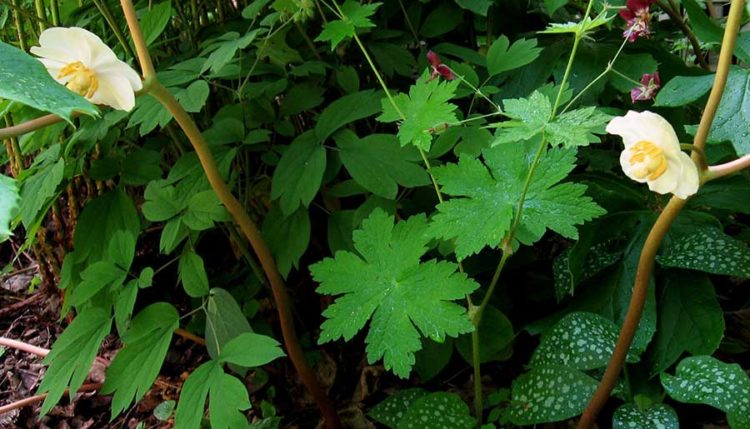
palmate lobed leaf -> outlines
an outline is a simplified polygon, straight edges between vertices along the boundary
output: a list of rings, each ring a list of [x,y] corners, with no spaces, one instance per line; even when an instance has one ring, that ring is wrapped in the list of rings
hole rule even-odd
[[[388,98],[382,100],[383,113],[375,119],[381,122],[391,122],[402,121],[399,126],[398,136],[400,144],[404,146],[411,144],[425,151],[429,151],[435,130],[439,128],[457,123],[455,111],[457,106],[448,102],[454,96],[460,80],[446,82],[436,78],[431,80],[429,74],[425,73],[410,87],[409,94],[399,94],[392,98],[398,109],[393,106]]]
[[[458,163],[434,168],[433,172],[444,193],[454,197],[438,205],[438,212],[433,219],[428,231],[432,236],[455,241],[457,258],[462,259],[481,250],[486,246],[497,247],[508,232],[524,188],[524,184],[534,155],[535,146],[531,142],[524,144],[513,144],[497,146],[483,151],[484,162],[467,156],[461,156]],[[550,149],[543,153],[528,188],[516,237],[522,244],[531,244],[541,238],[546,230],[550,229],[568,238],[577,238],[577,226],[606,212],[585,195],[586,186],[572,183],[560,183],[575,166],[575,151],[567,149]]]
[[[382,3],[361,4],[355,0],[347,0],[342,4],[340,8],[343,15],[342,19],[331,21],[323,25],[323,30],[315,40],[318,41],[330,41],[332,50],[345,39],[353,37],[356,33],[357,29],[376,27],[369,18]]]
[[[341,295],[323,313],[327,320],[323,324],[319,342],[323,343],[341,338],[349,340],[371,319],[369,331],[366,338],[368,359],[372,363],[382,358],[386,368],[403,378],[407,377],[415,361],[414,353],[421,348],[420,333],[441,343],[448,336],[454,337],[473,329],[465,308],[450,301],[462,298],[479,287],[474,281],[458,272],[456,264],[431,260],[421,264],[420,259],[426,252],[429,238],[426,234],[427,222],[424,215],[418,215],[393,225],[393,217],[377,208],[362,224],[362,228],[354,232],[354,246],[360,255],[345,251],[336,252],[335,258],[329,258],[310,266],[314,279],[322,284],[316,291],[328,295]]]

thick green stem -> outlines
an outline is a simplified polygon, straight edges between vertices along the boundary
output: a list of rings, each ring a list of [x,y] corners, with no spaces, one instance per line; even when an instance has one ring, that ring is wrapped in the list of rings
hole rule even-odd
[[[40,32],[42,32],[46,29],[47,25],[44,23],[47,21],[46,16],[45,6],[43,0],[34,0],[36,14],[39,19],[37,22],[38,26]]]
[[[136,48],[146,81],[150,81],[150,93],[170,112],[193,146],[212,189],[235,221],[253,248],[269,282],[276,305],[286,351],[300,378],[314,398],[323,416],[325,427],[333,429],[341,428],[341,423],[335,409],[320,384],[315,374],[307,363],[301,346],[297,338],[293,322],[290,299],[283,281],[270,250],[258,228],[242,205],[232,193],[220,173],[208,144],[193,120],[176,99],[158,80],[131,0],[120,0]]]
[[[26,52],[27,48],[25,36],[23,29],[23,24],[21,20],[20,13],[20,9],[18,4],[18,0],[12,0],[11,4],[13,20],[14,20],[14,25],[16,28],[19,47],[22,50]]]
[[[601,381],[578,424],[577,429],[588,429],[594,426],[597,415],[607,401],[623,367],[628,350],[636,333],[647,295],[649,281],[654,264],[654,259],[663,239],[674,220],[685,205],[686,201],[673,196],[657,219],[646,240],[640,256],[630,304],[614,350]],[[737,35],[746,0],[733,0],[726,25],[714,83],[693,142],[697,150],[693,150],[692,156],[695,161],[699,160],[701,151],[705,148],[706,141],[725,88]]]

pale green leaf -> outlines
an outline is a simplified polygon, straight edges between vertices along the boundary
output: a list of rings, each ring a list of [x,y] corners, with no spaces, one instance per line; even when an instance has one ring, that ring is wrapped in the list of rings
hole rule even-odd
[[[224,373],[217,376],[213,379],[209,388],[209,411],[211,426],[212,429],[230,429],[245,428],[249,427],[248,419],[243,412],[251,407],[247,389],[242,381],[231,375]]]
[[[15,180],[4,175],[0,175],[0,242],[5,241],[12,233],[10,227],[10,223],[18,211],[20,198],[17,185]]]
[[[209,360],[195,369],[185,381],[182,387],[175,415],[175,427],[179,429],[188,429],[199,428],[205,411],[205,402],[211,386],[224,375],[224,373],[218,361],[213,360]]]
[[[740,156],[750,153],[750,70],[737,68],[731,68],[729,75],[708,140],[716,142],[730,141]]]
[[[380,107],[379,102],[382,96],[382,92],[371,90],[365,90],[346,95],[327,105],[319,117],[315,127],[315,134],[319,142],[323,142],[341,127],[357,120],[371,116],[380,111]]]
[[[521,39],[517,40],[511,45],[509,39],[503,35],[494,41],[487,52],[487,69],[490,76],[498,74],[507,71],[519,68],[532,62],[538,57],[543,49],[538,47],[536,39]]]
[[[377,208],[362,224],[362,229],[354,232],[354,245],[361,256],[345,251],[336,252],[335,258],[329,258],[310,266],[314,279],[322,284],[316,291],[322,294],[339,296],[323,313],[326,318],[319,341],[323,343],[340,338],[351,339],[371,319],[370,329],[366,338],[368,359],[371,364],[383,357],[385,367],[403,378],[407,377],[415,362],[414,353],[421,348],[420,336],[426,336],[440,342],[448,336],[454,337],[461,333],[470,332],[473,328],[464,308],[452,301],[462,299],[479,285],[458,272],[456,264],[432,260],[421,264],[420,259],[426,252],[429,239],[426,234],[427,224],[424,215],[414,216],[393,226],[393,217]]]
[[[249,368],[262,366],[276,359],[285,355],[281,348],[281,343],[270,337],[250,332],[245,332],[226,343],[219,356],[219,362],[226,362]]]
[[[659,106],[676,107],[686,105],[699,99],[711,89],[714,79],[714,74],[699,76],[677,76],[668,81],[659,91],[655,99],[655,106]]]
[[[140,23],[146,43],[149,46],[162,34],[170,20],[172,13],[171,0],[166,0],[153,5],[149,4],[149,9],[141,16]]]
[[[238,303],[230,293],[223,289],[213,287],[210,291],[206,306],[206,326],[205,331],[206,347],[210,356],[214,359],[218,359],[225,344],[234,338],[244,333],[252,331],[249,323]]]
[[[183,285],[185,292],[190,296],[195,298],[204,296],[209,293],[209,283],[203,260],[201,256],[191,249],[186,249],[180,257],[178,269],[180,279]]]
[[[318,41],[329,41],[331,44],[331,50],[334,50],[338,44],[345,39],[353,37],[356,33],[358,29],[375,27],[370,18],[382,3],[359,4],[361,2],[354,0],[347,0],[340,6],[340,10],[343,16],[338,20],[333,20],[323,25],[323,30],[315,40]]]

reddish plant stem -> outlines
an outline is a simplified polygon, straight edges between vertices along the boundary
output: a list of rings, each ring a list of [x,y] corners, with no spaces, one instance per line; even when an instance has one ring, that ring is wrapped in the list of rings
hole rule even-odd
[[[7,413],[16,409],[19,409],[43,401],[47,397],[47,393],[36,395],[26,398],[20,400],[4,406],[0,407],[0,415]],[[90,392],[99,390],[103,385],[100,383],[94,383],[90,384],[85,384],[80,387],[77,392],[79,393],[84,392]],[[69,390],[65,389],[65,395],[69,395]]]
[[[200,345],[205,345],[205,339],[194,334],[182,328],[177,328],[174,332],[176,335]]]

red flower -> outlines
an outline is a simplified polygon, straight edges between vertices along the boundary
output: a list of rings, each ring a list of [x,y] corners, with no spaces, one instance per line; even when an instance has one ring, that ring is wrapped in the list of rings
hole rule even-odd
[[[427,58],[431,66],[432,71],[430,79],[431,80],[438,76],[438,75],[447,80],[453,80],[454,76],[452,70],[447,66],[442,63],[439,57],[435,52],[431,50],[427,52]]]
[[[650,12],[650,7],[656,0],[627,0],[626,8],[619,11],[619,15],[627,22],[628,29],[623,34],[630,42],[634,42],[639,36],[648,37],[650,34],[649,26],[651,17]]]
[[[651,74],[644,74],[640,81],[640,86],[636,87],[631,90],[631,99],[633,103],[644,100],[651,100],[653,98],[660,87],[660,77],[659,77],[658,71]]]

